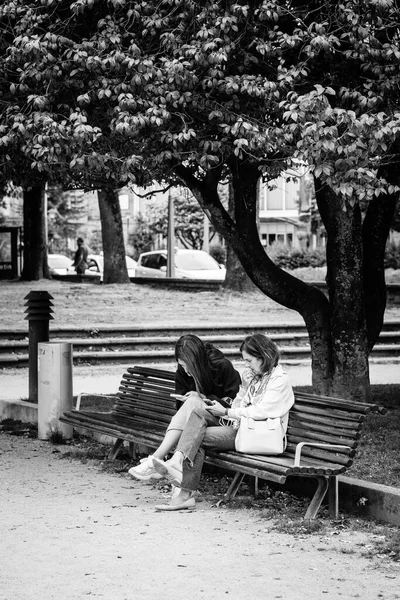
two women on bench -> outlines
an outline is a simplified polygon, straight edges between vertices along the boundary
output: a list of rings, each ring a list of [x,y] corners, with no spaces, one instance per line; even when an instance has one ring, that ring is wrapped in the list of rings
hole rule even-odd
[[[162,444],[154,454],[146,459],[149,469],[152,467],[154,471],[151,477],[167,477],[179,491],[172,498],[169,504],[156,506],[158,510],[172,510],[193,509],[195,505],[194,493],[197,489],[199,483],[206,450],[223,451],[234,450],[238,419],[242,416],[250,417],[259,420],[279,417],[287,424],[287,415],[294,402],[293,390],[286,374],[279,363],[279,351],[275,343],[263,334],[255,334],[246,338],[240,348],[246,368],[242,376],[242,385],[235,395],[231,408],[227,408],[225,403],[209,397],[196,385],[196,392],[190,392],[187,399],[172,419]],[[192,364],[177,356],[178,363],[185,368],[186,373],[192,375]],[[161,460],[175,447],[173,457],[166,461]],[[131,469],[129,474],[138,478],[136,474]]]

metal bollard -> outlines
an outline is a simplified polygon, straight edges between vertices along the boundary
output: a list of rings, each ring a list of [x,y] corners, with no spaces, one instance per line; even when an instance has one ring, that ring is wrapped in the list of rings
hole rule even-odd
[[[54,298],[46,291],[32,291],[24,298],[28,301],[25,303],[27,316],[24,318],[29,321],[29,401],[38,403],[38,342],[49,342],[49,320],[54,318],[51,316],[53,303],[50,301]]]

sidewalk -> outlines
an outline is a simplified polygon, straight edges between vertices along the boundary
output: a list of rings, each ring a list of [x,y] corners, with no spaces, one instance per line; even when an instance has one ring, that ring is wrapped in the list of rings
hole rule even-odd
[[[106,600],[208,600],[242,600],[250,595],[253,600],[281,598],[288,600],[333,600],[357,598],[368,600],[399,598],[398,580],[400,569],[398,564],[373,552],[379,532],[327,525],[327,529],[310,535],[282,533],[273,530],[268,507],[240,508],[217,506],[207,499],[201,497],[194,512],[165,513],[155,511],[155,505],[168,499],[170,493],[159,484],[146,485],[131,479],[125,473],[111,474],[104,471],[93,461],[83,462],[62,457],[69,447],[56,448],[47,442],[0,433],[0,472],[2,501],[0,515],[1,545],[0,594],[1,600],[81,600],[88,597]],[[282,505],[282,511],[274,511],[281,524],[287,521],[286,510]]]

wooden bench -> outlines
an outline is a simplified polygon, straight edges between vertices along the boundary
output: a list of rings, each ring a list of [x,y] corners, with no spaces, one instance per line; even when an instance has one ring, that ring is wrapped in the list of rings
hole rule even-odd
[[[365,416],[372,411],[384,413],[385,409],[372,404],[366,404],[300,392],[295,392],[295,403],[290,412],[287,435],[288,443],[284,454],[277,456],[248,455],[235,452],[208,452],[206,458],[208,464],[236,472],[224,499],[228,500],[236,494],[245,475],[255,476],[256,490],[258,479],[284,484],[289,476],[315,478],[317,486],[304,518],[314,519],[329,487],[329,508],[333,517],[338,517],[338,475],[345,472],[352,465]],[[117,438],[108,458],[115,458],[124,441],[129,441],[132,450],[134,443],[153,448],[158,447],[172,416],[176,411],[176,401],[169,395],[175,391],[173,372],[145,367],[134,367],[127,370],[122,379],[113,409],[106,414],[79,410],[82,393],[78,398],[77,409],[64,413],[60,420],[77,428],[82,428]]]

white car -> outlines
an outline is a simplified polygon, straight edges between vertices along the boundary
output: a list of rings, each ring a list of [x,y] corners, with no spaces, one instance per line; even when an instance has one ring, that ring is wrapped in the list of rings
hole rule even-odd
[[[100,277],[100,281],[103,281],[104,261],[103,255],[88,255],[88,268],[85,273],[85,275],[96,277]],[[130,257],[126,255],[126,263],[129,277],[135,277],[135,273],[137,265],[136,261]]]
[[[223,282],[226,274],[226,270],[224,266],[219,264],[214,258],[205,251],[186,249],[175,249],[175,278],[184,279],[195,279],[214,280]],[[166,277],[167,265],[167,250],[158,250],[140,254],[136,270],[136,277]]]
[[[73,265],[72,267],[73,260],[64,255],[60,254],[48,254],[48,263],[50,275],[56,275],[63,276],[67,275],[76,274]]]

